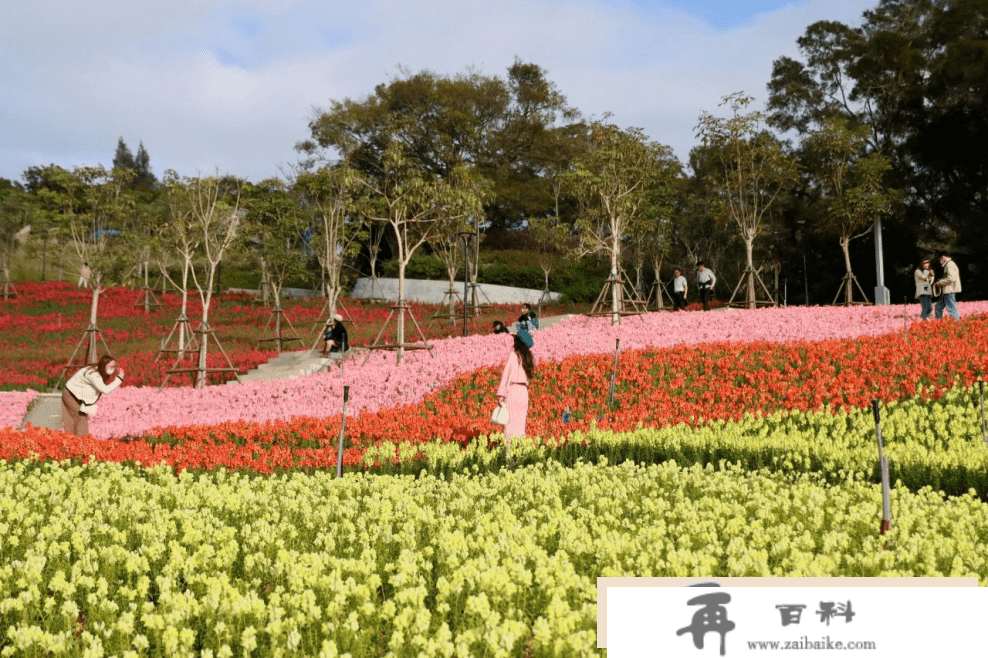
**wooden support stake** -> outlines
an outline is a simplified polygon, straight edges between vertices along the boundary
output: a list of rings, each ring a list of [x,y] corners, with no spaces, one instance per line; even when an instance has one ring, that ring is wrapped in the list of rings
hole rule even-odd
[[[609,411],[613,409],[616,375],[618,367],[619,353],[619,347],[620,339],[616,339],[616,343],[613,367],[609,393],[608,404]]]
[[[985,406],[984,385],[984,381],[979,379],[978,383],[980,392],[980,407],[982,426],[982,431],[983,439],[988,446],[988,433],[986,433]]]
[[[343,406],[343,410],[341,422],[341,427],[338,445],[337,463],[336,478],[342,478],[342,468],[344,444],[344,436],[346,420],[346,411],[349,394],[349,385],[344,385]]]

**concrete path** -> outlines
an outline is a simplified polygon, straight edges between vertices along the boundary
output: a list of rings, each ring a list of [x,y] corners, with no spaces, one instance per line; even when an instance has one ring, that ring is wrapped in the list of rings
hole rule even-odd
[[[52,429],[61,429],[62,425],[61,391],[52,393],[40,393],[29,406],[28,411],[21,423],[21,430],[29,423],[34,426]]]
[[[315,373],[325,368],[337,367],[341,362],[339,358],[322,358],[319,350],[300,350],[296,351],[284,351],[280,355],[244,374],[239,375],[240,382],[290,379]],[[52,393],[41,393],[31,404],[20,428],[24,428],[29,424],[38,427],[53,429],[61,429],[61,391]],[[354,348],[348,352],[343,362],[343,367],[350,363],[359,363],[363,358],[367,350],[363,348]],[[571,317],[571,314],[540,319],[540,330],[546,329],[560,321]],[[235,385],[239,382],[235,379],[226,383]]]

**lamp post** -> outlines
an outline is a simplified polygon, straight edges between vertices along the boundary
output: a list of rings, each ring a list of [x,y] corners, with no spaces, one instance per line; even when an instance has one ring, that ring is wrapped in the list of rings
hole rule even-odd
[[[805,297],[804,305],[809,307],[808,278],[805,242],[805,220],[796,220],[796,222],[799,227],[798,231],[799,241],[801,245],[804,264],[804,275]]]
[[[883,255],[882,232],[881,218],[880,217],[875,220],[874,229],[875,239],[876,271],[875,305],[890,305],[890,292],[884,283],[884,270]]]
[[[463,240],[464,260],[464,283],[463,306],[463,323],[462,334],[465,338],[467,334],[467,308],[468,286],[469,256],[469,247],[470,241],[473,235],[473,231],[459,231],[458,236]]]

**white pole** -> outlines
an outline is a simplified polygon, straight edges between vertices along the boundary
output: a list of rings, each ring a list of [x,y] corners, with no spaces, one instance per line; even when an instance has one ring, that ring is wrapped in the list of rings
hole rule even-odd
[[[890,293],[884,282],[883,248],[881,219],[877,218],[874,225],[875,241],[876,267],[876,284],[874,296],[876,305],[890,305]]]

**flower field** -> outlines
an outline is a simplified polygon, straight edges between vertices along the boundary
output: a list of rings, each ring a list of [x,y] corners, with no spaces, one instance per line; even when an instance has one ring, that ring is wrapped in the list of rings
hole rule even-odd
[[[535,335],[536,376],[531,385],[530,438],[512,442],[513,467],[505,468],[504,447],[487,420],[510,338],[477,331],[467,338],[434,336],[434,355],[413,351],[399,368],[389,353],[292,380],[193,389],[127,385],[103,399],[86,438],[35,428],[0,431],[0,655],[570,656],[595,654],[597,576],[974,576],[988,584],[988,453],[978,383],[988,368],[988,303],[963,303],[963,321],[918,322],[899,307],[799,308],[703,313],[654,313],[611,327],[606,318],[573,317]],[[891,463],[893,528],[879,537],[881,506],[872,398],[880,400],[885,452]],[[343,479],[334,479],[344,386],[350,386]],[[0,407],[27,407],[33,391],[0,393]],[[613,403],[607,401],[617,341],[620,346]]]

